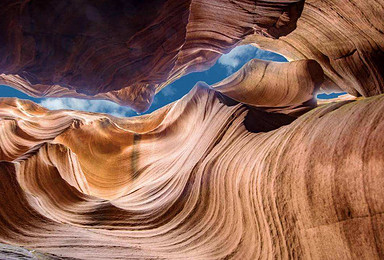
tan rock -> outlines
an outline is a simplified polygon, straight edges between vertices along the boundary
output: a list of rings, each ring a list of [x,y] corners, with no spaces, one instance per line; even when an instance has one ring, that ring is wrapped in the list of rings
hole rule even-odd
[[[293,122],[276,130],[263,133],[251,133],[245,129],[243,122],[248,109],[243,105],[226,106],[217,99],[215,92],[203,86],[197,86],[188,96],[148,116],[120,119],[106,115],[73,111],[48,111],[30,102],[4,98],[0,106],[1,128],[8,136],[0,135],[2,161],[0,171],[0,241],[59,256],[87,259],[123,258],[214,259],[257,259],[261,258],[282,259],[292,258],[315,259],[381,259],[383,251],[384,200],[382,196],[384,157],[382,150],[384,143],[384,97],[380,96],[352,102],[346,101],[324,105],[303,115]],[[25,144],[24,150],[15,150],[19,143]]]
[[[372,96],[383,93],[384,87],[384,33],[384,25],[382,18],[384,11],[384,0],[376,0],[363,1],[357,0],[306,0],[303,12],[298,22],[297,29],[289,35],[278,40],[274,40],[256,35],[250,37],[242,43],[253,43],[259,47],[280,53],[290,60],[313,59],[320,63],[327,77],[321,88],[329,91],[342,90],[356,96]]]
[[[67,1],[41,1],[37,0],[16,2],[12,0],[2,0],[0,6],[1,23],[0,28],[0,84],[6,84],[36,97],[77,97],[91,99],[107,99],[126,106],[130,106],[140,112],[147,110],[152,102],[153,95],[169,83],[189,72],[202,70],[211,67],[223,52],[228,52],[234,47],[247,35],[256,33],[271,37],[277,37],[285,35],[294,30],[303,7],[304,0],[265,1],[195,0],[97,1],[90,0],[84,1],[71,0]]]

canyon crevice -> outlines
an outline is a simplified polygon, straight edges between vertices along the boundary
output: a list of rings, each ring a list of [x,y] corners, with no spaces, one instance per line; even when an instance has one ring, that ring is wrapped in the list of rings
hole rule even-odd
[[[382,147],[384,143],[383,96],[357,101],[327,104],[306,113],[288,125],[263,133],[249,133],[243,123],[248,109],[243,105],[227,106],[219,101],[213,91],[204,86],[196,86],[188,96],[150,115],[129,119],[120,119],[109,116],[75,111],[49,111],[30,102],[13,99],[2,99],[0,112],[2,137],[1,196],[1,242],[16,245],[59,256],[85,258],[151,258],[218,259],[228,257],[236,259],[287,258],[337,259],[343,256],[349,258],[378,259],[383,256],[383,212],[384,201],[380,195],[384,184]],[[253,117],[254,122],[263,122],[263,118]]]
[[[75,97],[93,99],[107,99],[133,108],[141,112],[147,110],[152,102],[153,95],[169,83],[187,73],[205,69],[213,65],[222,53],[231,51],[246,35],[256,33],[275,38],[285,35],[294,30],[303,7],[304,0],[266,1],[221,1],[187,0],[177,1],[171,0],[127,1],[115,0],[111,2],[99,1],[17,1],[6,0],[1,2],[0,49],[0,83],[14,87],[30,95],[41,97]]]
[[[31,101],[14,98],[0,98],[0,258],[101,259],[384,259],[384,169],[383,20],[383,1],[286,0],[282,1],[219,0],[83,1],[6,1],[0,3],[0,82],[36,97],[76,97],[90,99],[107,99],[143,112],[149,107],[155,94],[169,83],[190,72],[203,70],[213,65],[220,56],[240,44],[251,44],[283,54],[291,62],[281,63],[253,59],[229,77],[213,85],[199,82],[184,97],[149,114],[130,118],[121,118],[106,114],[69,110],[49,110]],[[331,100],[317,102],[316,95],[324,91],[342,90],[350,93]]]
[[[384,25],[382,18],[384,7],[384,1],[378,0],[361,1],[357,0],[306,0],[303,12],[298,22],[297,29],[287,36],[277,40],[268,39],[257,35],[250,35],[243,43],[252,43],[259,47],[280,53],[290,60],[313,59],[320,63],[325,73],[326,78],[322,88],[329,91],[342,90],[354,96],[373,96],[383,93],[384,87],[384,43],[383,39]]]

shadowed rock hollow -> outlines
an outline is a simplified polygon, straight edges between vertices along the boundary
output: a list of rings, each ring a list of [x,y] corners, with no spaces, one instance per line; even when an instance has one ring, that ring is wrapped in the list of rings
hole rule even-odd
[[[130,106],[139,111],[145,111],[150,105],[155,94],[166,85],[186,73],[203,70],[213,65],[221,53],[226,53],[239,43],[253,43],[260,47],[281,53],[290,60],[307,59],[317,60],[323,68],[327,77],[322,87],[326,90],[344,90],[355,96],[370,96],[380,94],[383,89],[383,25],[381,17],[384,9],[383,0],[356,1],[352,0],[335,1],[305,0],[263,1],[207,1],[203,0],[99,1],[15,1],[5,0],[0,3],[1,16],[0,29],[0,83],[12,86],[33,96],[60,97],[78,97],[92,99],[108,99],[123,105]],[[297,21],[299,25],[295,31]]]
[[[384,101],[380,60],[382,40],[379,36],[383,23],[376,18],[382,2],[373,0],[360,5],[352,1],[343,1],[343,8],[333,1],[241,1],[37,1],[2,1],[0,63],[3,82],[35,96],[72,96],[92,98],[105,98],[143,110],[149,105],[153,94],[180,75],[211,66],[221,53],[228,51],[237,44],[248,41],[294,55],[290,64],[252,60],[232,76],[211,86],[200,82],[183,98],[148,115],[129,118],[117,118],[109,115],[66,110],[50,111],[30,101],[8,98],[0,99],[0,258],[17,258],[142,259],[384,259],[384,152]],[[354,95],[373,96],[354,100],[348,94],[318,107],[314,97],[320,88],[329,89],[329,83]],[[350,55],[344,55],[346,50],[352,42],[360,47]],[[338,58],[324,63],[324,56]],[[335,28],[343,32],[330,37]],[[318,34],[329,35],[326,43]],[[322,57],[310,54],[320,49]],[[298,56],[298,48],[307,49]]]
[[[34,96],[60,97],[65,96],[87,98],[108,99],[123,105],[131,106],[138,111],[144,111],[152,104],[153,95],[167,84],[184,74],[210,67],[219,57],[221,53],[227,52],[235,46],[247,35],[256,33],[275,38],[287,34],[294,30],[303,6],[303,0],[268,1],[159,0],[141,1],[125,1],[121,0],[105,1],[72,0],[68,1],[47,1],[43,0],[23,1],[4,0],[0,4],[1,23],[0,28],[0,64],[1,82],[16,88]]]
[[[384,87],[384,24],[382,19],[384,11],[384,0],[370,0],[366,1],[354,0],[306,0],[303,12],[299,20],[297,29],[286,37],[276,40],[272,40],[256,35],[249,36],[243,43],[253,43],[257,46],[280,53],[290,60],[313,59],[319,62],[323,68],[326,75],[326,79],[322,87],[331,91],[342,90],[356,96],[373,96],[383,93]]]

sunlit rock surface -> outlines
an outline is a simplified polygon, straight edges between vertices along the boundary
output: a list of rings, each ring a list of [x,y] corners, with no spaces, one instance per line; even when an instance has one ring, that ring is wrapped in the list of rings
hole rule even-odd
[[[259,34],[268,37],[277,38],[293,31],[303,8],[304,0],[263,1],[197,0],[152,0],[148,1],[126,0],[99,1],[89,0],[48,1],[42,0],[22,1],[4,0],[0,4],[0,83],[14,87],[32,96],[97,98],[111,100],[122,105],[130,106],[140,112],[148,109],[153,99],[153,95],[170,82],[186,73],[211,67],[223,52],[227,52],[238,44],[246,35]]]
[[[323,71],[320,65],[314,60],[304,60],[287,63],[272,62],[253,59],[231,76],[213,85],[212,88],[227,97],[247,105],[275,111],[279,109],[292,112],[288,109],[312,101],[314,106],[317,102],[313,100],[313,93],[317,91],[323,81]]]
[[[254,43],[260,47],[280,53],[290,60],[313,59],[321,64],[327,77],[322,87],[329,90],[343,90],[355,96],[371,96],[383,93],[384,87],[384,25],[383,21],[384,5],[384,0],[369,0],[365,1],[355,0],[306,0],[303,12],[298,22],[297,29],[286,37],[282,37],[278,40],[270,40],[265,37],[260,37],[256,35],[249,37],[244,43]]]
[[[1,242],[59,256],[93,259],[118,258],[231,259],[286,258],[339,259],[344,257],[358,259],[378,259],[383,257],[384,227],[382,188],[384,184],[383,166],[384,96],[351,102],[347,101],[325,105],[306,113],[290,124],[273,131],[254,133],[247,131],[243,122],[249,110],[242,104],[228,106],[220,102],[215,92],[200,84],[184,98],[149,115],[134,118],[120,119],[106,115],[72,111],[49,111],[31,102],[14,99],[2,99],[0,105],[1,127],[0,238]],[[253,117],[255,123],[264,119]]]
[[[335,98],[324,99],[318,98],[317,99],[317,104],[321,105],[322,104],[326,104],[334,102],[345,101],[351,100],[350,101],[354,100],[361,99],[349,94],[344,94],[339,96]]]
[[[211,66],[221,53],[247,41],[279,52],[296,61],[281,63],[252,60],[236,73],[212,86],[199,81],[188,95],[148,115],[119,119],[110,115],[67,110],[50,111],[30,101],[8,98],[0,99],[0,258],[157,259],[384,259],[384,134],[384,98],[382,94],[382,1],[307,1],[297,27],[304,1],[170,1],[6,1],[0,2],[0,56],[1,82],[35,96],[69,96],[109,99],[142,111],[148,107],[156,91],[183,74]],[[315,97],[320,88],[344,90],[355,96],[373,96],[355,98],[348,94],[318,104]]]

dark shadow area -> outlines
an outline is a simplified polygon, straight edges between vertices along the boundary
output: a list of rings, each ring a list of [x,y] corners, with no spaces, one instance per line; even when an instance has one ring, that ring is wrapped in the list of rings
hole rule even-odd
[[[248,107],[249,111],[244,120],[244,124],[247,130],[254,133],[268,132],[280,128],[281,126],[288,125],[298,118],[292,116],[280,113],[275,113],[267,112],[257,108]]]

